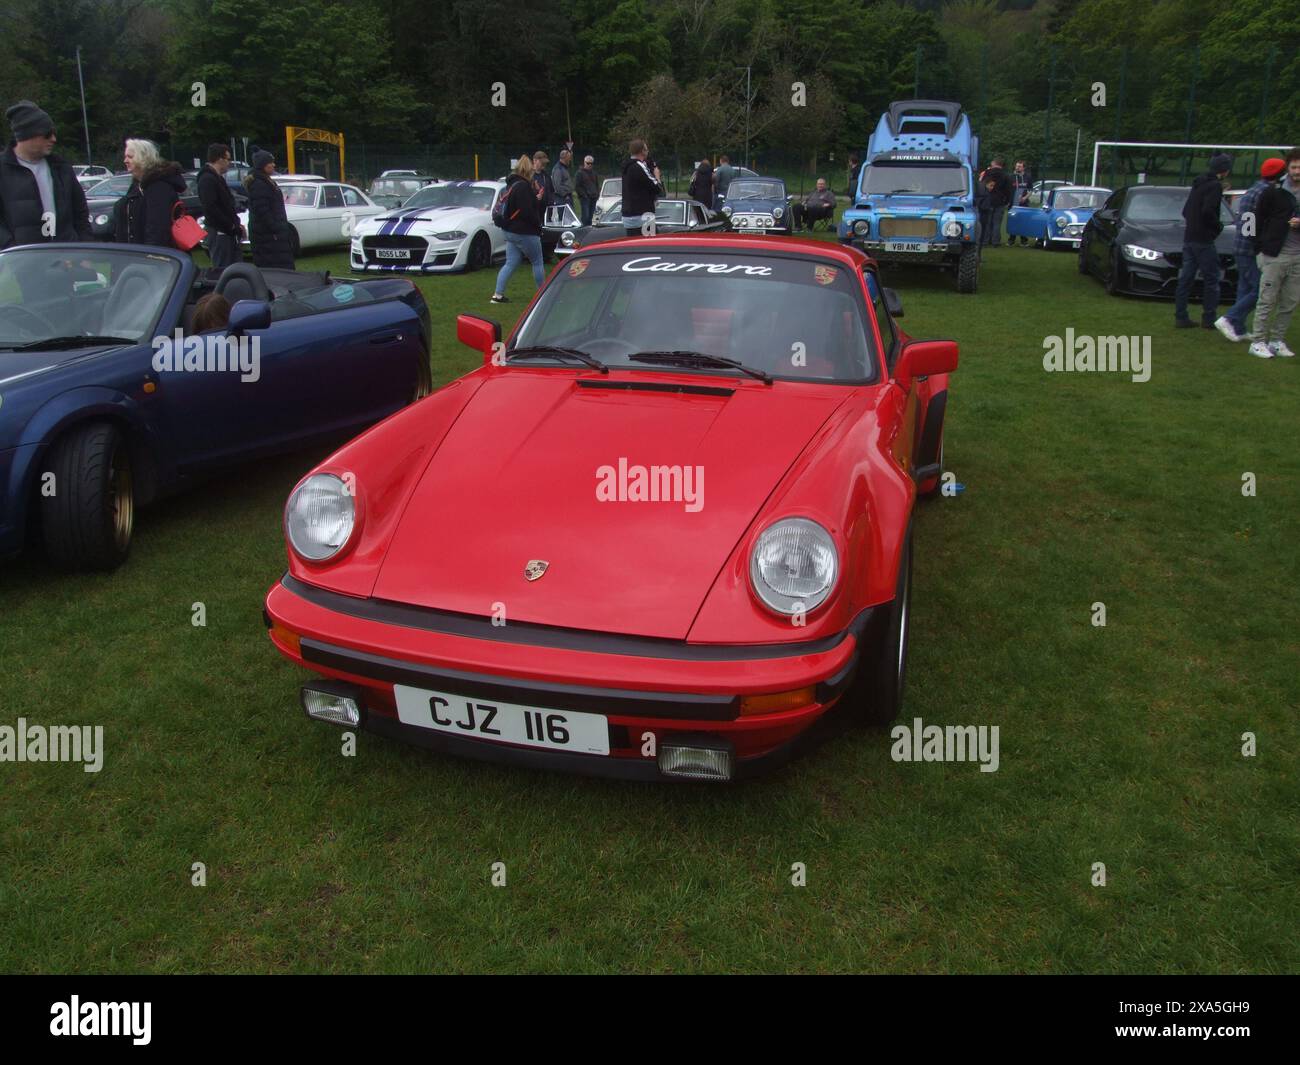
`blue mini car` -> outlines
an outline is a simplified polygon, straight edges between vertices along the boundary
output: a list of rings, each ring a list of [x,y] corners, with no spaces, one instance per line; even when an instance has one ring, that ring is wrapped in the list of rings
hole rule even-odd
[[[429,314],[421,293],[405,278],[344,282],[327,275],[233,264],[217,278],[200,272],[186,253],[142,245],[62,243],[0,250],[0,557],[16,555],[30,539],[40,541],[59,568],[111,570],[126,560],[131,542],[135,509],[213,469],[357,430],[402,408],[431,390]],[[215,291],[231,306],[227,323],[195,322],[197,300]]]
[[[1047,189],[1045,193],[1031,193],[1027,206],[1013,206],[1008,210],[1007,231],[1009,241],[1014,242],[1018,238],[1035,243],[1039,247],[1064,247],[1078,249],[1084,229],[1093,212],[1100,207],[1111,193],[1110,189],[1098,187],[1063,185]]]
[[[790,200],[783,179],[758,176],[733,178],[729,186],[721,212],[728,219],[732,229],[739,232],[768,232],[792,235]]]

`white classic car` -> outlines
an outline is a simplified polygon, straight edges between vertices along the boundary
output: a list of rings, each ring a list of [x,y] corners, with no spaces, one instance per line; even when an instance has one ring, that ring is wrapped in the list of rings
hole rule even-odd
[[[374,203],[359,188],[335,182],[293,182],[277,175],[276,183],[284,195],[287,216],[291,226],[291,238],[295,257],[303,249],[326,248],[348,243],[359,226],[384,212],[384,208]],[[239,215],[247,233],[248,217],[246,210]]]
[[[108,168],[102,166],[81,164],[73,166],[74,175],[84,191],[114,175]]]
[[[505,255],[505,232],[492,223],[491,207],[505,184],[499,181],[454,181],[424,188],[413,194],[401,207],[384,213],[356,227],[351,243],[351,268],[362,272],[401,271],[417,273],[458,272],[486,267]]]

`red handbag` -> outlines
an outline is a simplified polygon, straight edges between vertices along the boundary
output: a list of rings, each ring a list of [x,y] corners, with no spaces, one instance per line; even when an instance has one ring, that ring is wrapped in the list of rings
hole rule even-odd
[[[205,239],[206,234],[195,218],[184,212],[184,204],[178,201],[173,207],[171,232],[174,243],[179,250],[190,252]],[[179,215],[175,214],[178,208],[183,212]]]

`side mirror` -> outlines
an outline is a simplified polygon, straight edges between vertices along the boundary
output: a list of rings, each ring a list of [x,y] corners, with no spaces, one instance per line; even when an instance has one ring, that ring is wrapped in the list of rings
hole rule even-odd
[[[249,299],[237,301],[232,307],[228,321],[227,334],[231,336],[239,336],[251,331],[268,329],[271,324],[271,311],[269,302]]]
[[[457,316],[457,340],[473,349],[482,352],[485,365],[490,363],[497,344],[501,342],[502,332],[501,323],[474,315],[462,314]]]
[[[699,224],[695,218],[688,219],[688,227],[694,228]]]
[[[903,316],[903,308],[901,300],[896,290],[892,288],[882,286],[882,296],[885,307],[891,317],[897,319]]]
[[[909,388],[915,378],[954,372],[958,365],[958,347],[956,342],[948,340],[912,341],[905,344],[900,354],[894,370],[894,379],[902,388]]]

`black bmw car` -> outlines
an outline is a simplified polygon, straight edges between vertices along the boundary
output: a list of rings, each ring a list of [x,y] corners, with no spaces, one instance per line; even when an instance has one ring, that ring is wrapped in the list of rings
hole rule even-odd
[[[1079,273],[1100,278],[1109,294],[1128,294],[1174,298],[1181,264],[1184,227],[1183,207],[1190,191],[1187,187],[1142,185],[1121,188],[1112,193],[1102,206],[1094,212],[1083,232],[1079,252]],[[1237,280],[1234,256],[1236,225],[1227,205],[1220,207],[1224,228],[1216,243],[1221,268],[1220,302],[1233,302]],[[1199,296],[1202,285],[1198,278],[1193,295]]]

